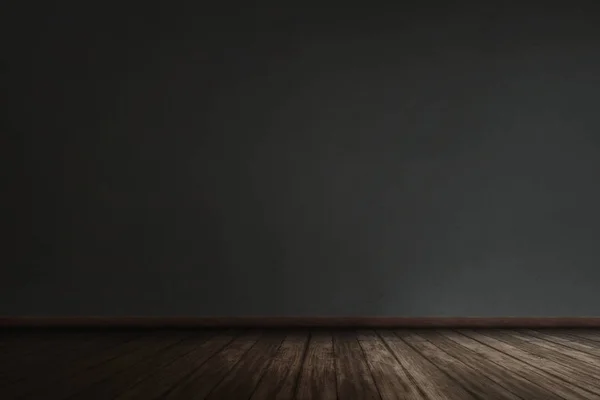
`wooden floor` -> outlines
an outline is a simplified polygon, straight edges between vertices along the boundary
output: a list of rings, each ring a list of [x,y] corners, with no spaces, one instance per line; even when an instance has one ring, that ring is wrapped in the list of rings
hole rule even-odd
[[[342,330],[338,331],[308,330],[147,331],[5,332],[0,334],[0,399],[145,399],[462,399],[600,399],[600,330]]]

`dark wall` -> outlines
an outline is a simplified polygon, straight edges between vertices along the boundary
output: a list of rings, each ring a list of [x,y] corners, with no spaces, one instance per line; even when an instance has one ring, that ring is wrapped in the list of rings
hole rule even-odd
[[[9,179],[5,224],[10,236],[0,286],[0,315],[224,315],[565,316],[600,315],[600,210],[600,115],[600,34],[597,9],[588,7],[554,8],[410,8],[388,12],[364,10],[215,10],[169,9],[117,10],[83,4],[77,7],[14,11],[5,46],[8,130],[13,146],[3,151]]]

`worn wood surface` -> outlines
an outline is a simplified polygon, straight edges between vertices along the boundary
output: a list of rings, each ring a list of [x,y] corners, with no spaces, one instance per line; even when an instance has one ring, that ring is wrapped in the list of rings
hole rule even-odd
[[[357,330],[347,329],[325,330],[291,329],[281,330],[235,329],[225,330],[200,329],[194,330],[120,331],[91,330],[79,332],[60,331],[12,332],[0,333],[0,399],[145,399],[368,399],[449,399],[532,400],[571,399],[600,400],[600,331],[592,329],[411,329]]]

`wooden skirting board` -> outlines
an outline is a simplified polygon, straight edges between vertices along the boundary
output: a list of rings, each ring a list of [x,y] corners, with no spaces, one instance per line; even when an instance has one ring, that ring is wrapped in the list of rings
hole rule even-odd
[[[329,317],[325,316],[315,317],[275,317],[271,316],[263,317],[259,316],[245,317],[99,317],[95,316],[81,317],[51,317],[24,316],[20,317],[0,317],[0,328],[159,328],[302,328],[460,328],[600,328],[600,317]]]

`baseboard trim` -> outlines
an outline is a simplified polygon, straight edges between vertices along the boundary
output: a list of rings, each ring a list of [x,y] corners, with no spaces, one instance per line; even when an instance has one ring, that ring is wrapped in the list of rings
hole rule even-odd
[[[263,317],[259,316],[253,317],[91,317],[0,317],[0,328],[171,328],[334,328],[600,328],[600,317],[533,317],[529,318],[517,317]]]

